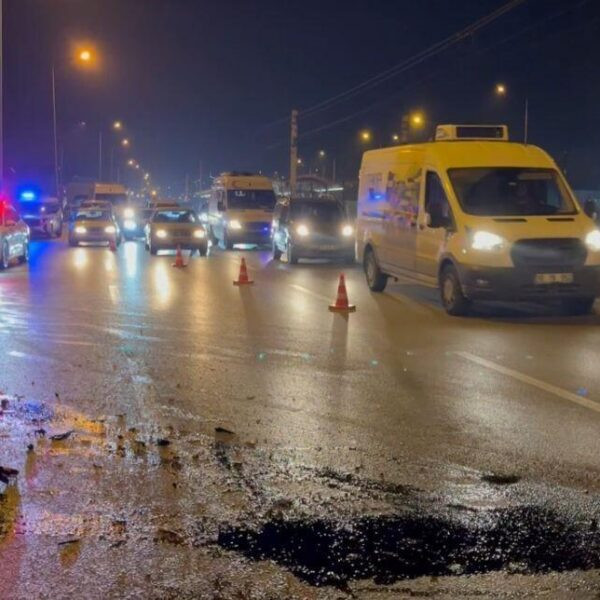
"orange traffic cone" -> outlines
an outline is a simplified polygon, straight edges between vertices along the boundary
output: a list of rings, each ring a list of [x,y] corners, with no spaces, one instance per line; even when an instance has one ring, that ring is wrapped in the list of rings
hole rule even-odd
[[[334,304],[329,305],[329,310],[332,312],[352,312],[356,311],[356,306],[349,304],[345,282],[345,277],[343,273],[339,277],[338,291],[336,300]]]
[[[233,282],[233,284],[238,286],[245,285],[253,284],[255,281],[250,280],[248,276],[246,264],[244,257],[241,260],[240,270],[239,273],[238,280]]]
[[[116,252],[117,248],[116,242],[115,238],[111,238],[109,241],[109,248],[112,252]]]
[[[175,261],[172,265],[174,267],[179,268],[183,268],[187,266],[184,262],[180,244],[177,247]]]

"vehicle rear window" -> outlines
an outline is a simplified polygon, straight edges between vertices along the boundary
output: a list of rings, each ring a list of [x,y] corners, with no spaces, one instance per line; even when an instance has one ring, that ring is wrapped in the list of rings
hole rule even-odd
[[[198,219],[194,212],[189,210],[169,211],[161,210],[154,213],[153,222],[162,223],[196,223]]]
[[[88,209],[86,210],[80,210],[76,212],[75,219],[76,221],[89,220],[103,221],[107,221],[111,219],[111,212],[107,210]]]

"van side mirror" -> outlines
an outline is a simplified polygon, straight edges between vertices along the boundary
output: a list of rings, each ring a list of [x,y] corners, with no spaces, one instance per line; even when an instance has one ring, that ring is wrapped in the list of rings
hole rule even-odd
[[[221,200],[220,199],[217,203],[217,209],[219,212],[223,212],[226,211],[226,208],[223,201]]]
[[[596,201],[590,198],[585,201],[584,206],[584,211],[586,215],[594,220],[596,220],[598,216],[598,210]]]
[[[432,228],[445,228],[449,227],[452,223],[450,218],[440,213],[433,212],[431,213],[426,213],[426,219],[425,223],[427,227]]]

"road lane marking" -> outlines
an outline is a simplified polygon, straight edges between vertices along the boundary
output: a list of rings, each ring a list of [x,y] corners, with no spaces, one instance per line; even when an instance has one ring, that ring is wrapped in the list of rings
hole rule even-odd
[[[472,354],[468,352],[460,351],[454,353],[465,359],[500,373],[569,401],[596,412],[600,412],[600,404],[559,387],[553,385],[525,374]]]

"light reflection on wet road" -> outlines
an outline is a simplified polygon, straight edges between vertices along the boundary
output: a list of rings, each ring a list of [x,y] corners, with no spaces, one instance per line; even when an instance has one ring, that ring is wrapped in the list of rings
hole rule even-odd
[[[452,319],[441,311],[435,290],[420,290],[408,283],[392,285],[383,296],[368,292],[360,267],[344,267],[351,300],[359,309],[346,320],[327,311],[327,304],[334,298],[340,266],[314,263],[294,266],[270,261],[266,251],[215,252],[207,258],[192,257],[186,270],[172,269],[173,256],[150,257],[141,243],[127,242],[115,254],[104,248],[69,248],[59,241],[34,243],[29,268],[18,266],[0,274],[0,355],[3,392],[60,408],[66,425],[79,431],[70,479],[63,473],[50,485],[42,472],[56,466],[58,451],[36,449],[44,458],[19,485],[25,517],[29,506],[31,523],[54,522],[56,526],[22,535],[28,544],[13,543],[9,561],[22,561],[13,589],[15,596],[37,588],[19,582],[35,560],[52,570],[47,547],[34,540],[69,536],[120,541],[111,533],[119,501],[139,536],[152,540],[154,529],[132,507],[142,510],[150,520],[171,514],[167,529],[182,529],[187,539],[197,539],[200,517],[209,533],[220,522],[236,525],[260,524],[282,497],[294,504],[283,511],[298,517],[359,517],[399,510],[402,501],[352,487],[350,479],[330,499],[332,478],[318,478],[315,469],[418,489],[420,501],[437,497],[445,507],[458,504],[478,510],[550,502],[570,511],[581,505],[592,512],[599,489],[600,441],[598,412],[569,400],[569,394],[600,404],[597,355],[600,317],[564,318],[547,313],[537,317],[532,307],[483,307],[470,319]],[[277,580],[278,597],[318,593],[272,567],[235,563],[235,571],[244,581]],[[70,520],[78,490],[86,502],[94,502],[93,485],[99,486],[98,527],[75,527]],[[82,546],[57,554],[63,570],[81,569],[101,551],[83,538]],[[6,425],[7,454],[1,455],[0,465],[13,460],[24,468],[24,442]],[[211,450],[216,426],[234,431],[239,440],[216,460]],[[481,485],[482,474],[517,475],[517,486],[499,489]],[[241,289],[233,286],[242,254],[246,258],[255,286]],[[172,457],[161,456],[153,445],[160,435],[178,441]],[[166,562],[179,560],[183,551],[178,544],[160,544]],[[108,435],[91,434],[83,424],[99,418],[108,422]],[[97,461],[105,477],[101,485],[89,462]],[[159,558],[144,556],[136,564],[148,568]],[[116,418],[123,414],[128,426],[119,433]],[[197,567],[209,558],[186,555]],[[33,479],[51,488],[30,490]],[[130,426],[139,430],[138,442],[126,431]],[[187,589],[200,584],[188,573]],[[122,558],[127,542],[113,549]],[[56,576],[55,585],[67,586],[64,576]],[[57,484],[70,490],[69,498],[56,489]],[[89,446],[78,444],[89,435]]]

